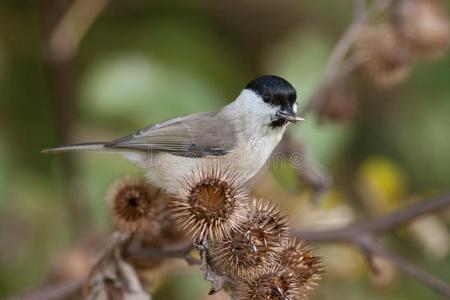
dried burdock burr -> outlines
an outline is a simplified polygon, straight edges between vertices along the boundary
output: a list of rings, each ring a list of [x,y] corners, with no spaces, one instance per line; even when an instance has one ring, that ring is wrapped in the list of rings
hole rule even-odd
[[[158,195],[158,191],[152,187],[142,178],[133,178],[128,176],[119,180],[112,185],[107,194],[107,203],[111,217],[118,229],[125,232],[142,233],[150,233],[159,230],[158,217],[160,214],[160,205]]]
[[[353,119],[358,109],[358,103],[357,98],[355,94],[349,86],[344,82],[340,81],[335,84],[331,86],[324,91],[324,101],[319,110],[320,119],[333,122],[347,122]]]
[[[409,74],[412,66],[411,56],[409,50],[404,45],[395,29],[389,24],[381,24],[374,27],[367,27],[362,30],[356,41],[354,51],[354,58],[359,70],[363,73],[367,79],[374,83],[378,88],[389,88],[405,80]]]
[[[236,294],[240,300],[259,300],[263,299],[284,300],[296,300],[302,298],[301,283],[298,278],[293,272],[288,269],[277,266],[279,267],[274,267],[266,273],[262,274],[250,280],[239,283]]]
[[[421,58],[436,57],[442,55],[449,49],[450,33],[450,23],[448,14],[443,4],[443,1],[437,0],[400,0],[394,2],[393,9],[393,21],[404,42],[408,45],[415,56]]]
[[[168,207],[169,203],[167,195],[162,191],[160,191],[155,199],[160,207],[158,215],[154,219],[157,224],[157,230],[143,234],[133,234],[127,243],[126,250],[123,254],[126,261],[133,266],[142,283],[150,284],[149,280],[152,276],[157,268],[164,262],[165,258],[156,256],[154,257],[143,255],[139,255],[139,252],[146,249],[153,250],[171,249],[187,243],[190,243],[182,232],[177,231]]]
[[[247,191],[242,186],[243,182],[241,181],[239,176],[215,163],[211,163],[206,169],[197,169],[180,184],[177,193],[171,199],[170,204],[172,215],[179,229],[186,232],[196,239],[203,239],[207,237],[213,239],[218,239],[231,234],[231,232],[238,230],[245,217],[245,204],[249,199]]]
[[[211,241],[209,251],[211,258],[211,264],[214,270],[220,274],[236,280],[248,280],[259,274],[266,272],[269,268],[279,263],[280,254],[287,242],[288,238],[288,228],[286,218],[271,204],[254,199],[248,206],[247,211],[247,217],[245,221],[242,225],[240,231],[235,231],[232,236],[227,236],[219,240],[215,240]]]
[[[309,291],[313,289],[321,278],[321,274],[323,273],[323,268],[321,259],[314,252],[309,246],[305,246],[303,242],[295,239],[291,239],[286,247],[281,254],[281,266],[290,270],[294,275],[298,277],[298,280],[301,284],[301,292],[305,297]]]

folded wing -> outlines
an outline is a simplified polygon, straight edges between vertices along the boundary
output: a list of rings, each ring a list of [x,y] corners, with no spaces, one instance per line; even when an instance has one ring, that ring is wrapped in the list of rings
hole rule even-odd
[[[208,155],[223,155],[229,152],[236,143],[235,131],[232,125],[215,112],[209,113],[202,113],[176,118],[144,128],[131,135],[117,139],[105,144],[106,148],[124,149],[153,152],[168,152],[176,155],[188,157],[202,157]]]

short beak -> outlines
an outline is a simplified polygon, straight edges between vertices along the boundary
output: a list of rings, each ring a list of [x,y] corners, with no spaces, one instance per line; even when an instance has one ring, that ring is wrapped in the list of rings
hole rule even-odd
[[[297,116],[295,112],[293,111],[291,107],[287,108],[284,108],[277,112],[277,116],[286,120],[287,121],[292,123],[296,123],[305,120],[302,118]]]

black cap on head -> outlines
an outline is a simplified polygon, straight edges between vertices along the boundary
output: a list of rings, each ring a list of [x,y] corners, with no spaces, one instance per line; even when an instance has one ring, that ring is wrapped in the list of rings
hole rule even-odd
[[[246,89],[252,90],[260,96],[265,102],[275,106],[282,106],[288,104],[292,105],[296,100],[296,90],[289,82],[282,78],[277,76],[271,75],[266,75],[257,78],[251,81],[246,87]]]

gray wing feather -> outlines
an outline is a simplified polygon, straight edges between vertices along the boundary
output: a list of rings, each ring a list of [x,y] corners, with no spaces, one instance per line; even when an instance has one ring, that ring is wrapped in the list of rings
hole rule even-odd
[[[211,113],[201,113],[172,119],[139,130],[133,134],[113,141],[105,144],[105,147],[114,148],[123,148],[142,151],[167,152],[171,153],[175,155],[190,157],[201,157],[207,155],[223,155],[227,153],[232,149],[236,142],[235,131],[232,125],[221,117],[216,111]]]

